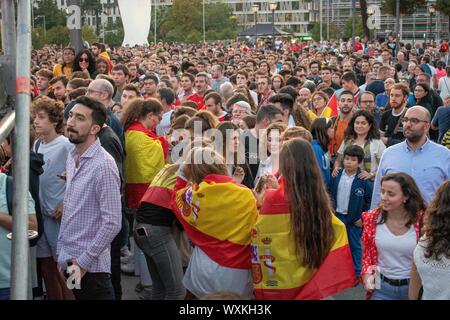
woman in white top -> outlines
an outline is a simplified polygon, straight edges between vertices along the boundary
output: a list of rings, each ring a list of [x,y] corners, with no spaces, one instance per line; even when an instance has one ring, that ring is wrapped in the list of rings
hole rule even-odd
[[[267,157],[261,157],[257,173],[254,182],[256,186],[260,178],[266,176],[275,175],[279,170],[279,162],[280,140],[281,135],[286,129],[286,125],[279,123],[272,123],[267,129],[265,139],[262,139],[262,148],[267,147]]]
[[[365,154],[365,158],[361,164],[361,172],[358,178],[373,180],[375,177],[382,154],[386,148],[384,144],[381,140],[379,130],[375,121],[373,114],[365,110],[360,110],[354,113],[349,123],[345,133],[345,137],[338,151],[338,156],[335,162],[333,172],[333,177],[337,176],[339,171],[342,166],[343,156],[345,148],[350,145],[357,145],[363,148]]]
[[[414,263],[411,272],[411,278],[409,290],[409,298],[415,300],[418,298],[421,286],[423,289],[423,294],[421,298],[424,300],[450,300],[450,181],[446,181],[439,187],[433,200],[427,210],[426,215],[426,222],[423,235],[414,252]]]
[[[381,182],[381,203],[377,208],[363,213],[362,217],[364,229],[362,237],[363,248],[362,281],[368,293],[367,298],[374,300],[408,300],[409,277],[413,260],[413,253],[420,235],[420,228],[425,204],[414,180],[408,175],[404,173],[393,173],[384,176]]]

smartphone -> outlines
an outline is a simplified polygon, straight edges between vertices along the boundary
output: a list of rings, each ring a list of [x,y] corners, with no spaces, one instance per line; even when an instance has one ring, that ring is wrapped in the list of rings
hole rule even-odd
[[[267,181],[267,176],[263,175],[262,177],[261,175],[255,187],[255,190],[258,194],[261,193],[265,186]]]
[[[138,228],[136,229],[136,233],[140,236],[148,236],[148,234],[145,228],[143,227]]]

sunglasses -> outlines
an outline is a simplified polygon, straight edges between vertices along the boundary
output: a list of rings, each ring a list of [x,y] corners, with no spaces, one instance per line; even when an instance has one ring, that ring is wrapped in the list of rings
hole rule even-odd
[[[80,58],[79,61],[82,62],[89,62],[89,59],[87,58]]]

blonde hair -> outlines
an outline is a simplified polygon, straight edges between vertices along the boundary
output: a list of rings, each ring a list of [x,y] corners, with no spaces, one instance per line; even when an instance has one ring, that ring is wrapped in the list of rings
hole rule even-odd
[[[308,130],[303,127],[299,126],[295,126],[287,129],[281,134],[281,141],[284,141],[289,140],[295,138],[301,138],[310,142],[312,142],[312,135]]]
[[[224,161],[223,157],[218,154],[213,148],[209,147],[195,147],[190,150],[188,155],[184,170],[187,179],[192,182],[196,184],[200,184],[208,174],[228,175],[228,171]]]

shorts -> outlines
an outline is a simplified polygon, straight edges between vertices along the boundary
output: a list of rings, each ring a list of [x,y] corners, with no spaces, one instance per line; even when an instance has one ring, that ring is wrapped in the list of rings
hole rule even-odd
[[[44,214],[42,216],[44,228],[44,232],[38,241],[36,247],[36,258],[44,258],[53,257],[56,262],[57,260],[56,251],[60,226],[60,222]]]

